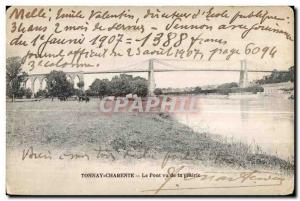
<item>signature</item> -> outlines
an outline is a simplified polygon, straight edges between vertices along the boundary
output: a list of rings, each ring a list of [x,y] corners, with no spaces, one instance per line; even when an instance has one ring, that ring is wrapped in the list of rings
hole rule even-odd
[[[165,191],[193,190],[205,189],[230,188],[262,187],[263,186],[278,186],[282,185],[284,180],[285,180],[281,174],[273,172],[268,172],[255,170],[249,171],[239,171],[225,172],[217,171],[213,172],[199,171],[197,173],[185,172],[186,166],[181,165],[177,167],[171,166],[166,168],[168,162],[171,154],[167,153],[164,158],[161,164],[161,169],[167,169],[167,175],[162,183],[156,188],[144,190],[141,192],[152,192],[155,194]],[[196,185],[189,182],[196,180],[199,186],[193,186]]]
[[[194,190],[200,189],[235,188],[257,187],[266,186],[278,186],[283,184],[284,176],[278,173],[254,170],[250,170],[226,172],[217,171],[213,172],[209,172],[200,170],[195,172],[189,172],[189,169],[184,165],[173,166],[167,163],[180,159],[191,160],[196,158],[190,156],[190,151],[180,156],[168,151],[164,156],[160,166],[161,170],[167,171],[162,181],[157,188],[143,190],[142,192],[152,192],[155,194],[165,191]],[[32,146],[22,151],[22,160],[31,159],[36,159],[51,160],[57,158],[61,160],[75,160],[79,159],[84,160],[90,160],[91,158],[102,159],[117,160],[115,151],[121,154],[123,159],[133,158],[140,159],[149,157],[149,149],[135,150],[119,150],[98,148],[93,150],[94,152],[93,157],[86,153],[82,153],[66,151],[62,152],[57,157],[49,150],[44,152],[36,151]]]

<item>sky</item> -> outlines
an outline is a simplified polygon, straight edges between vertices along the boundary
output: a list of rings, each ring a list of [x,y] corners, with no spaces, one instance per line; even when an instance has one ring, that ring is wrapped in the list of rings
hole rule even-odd
[[[249,33],[245,39],[241,40],[241,30],[226,31],[214,30],[210,32],[195,30],[188,30],[187,34],[195,36],[202,34],[201,37],[205,39],[214,38],[221,38],[227,41],[227,45],[221,47],[223,52],[232,48],[240,49],[241,54],[234,56],[228,61],[221,55],[216,56],[210,62],[206,59],[199,61],[191,61],[191,59],[183,59],[161,56],[141,56],[114,58],[111,57],[94,59],[96,58],[87,59],[87,62],[100,65],[99,67],[83,69],[71,68],[57,69],[51,68],[35,67],[34,71],[29,71],[30,68],[28,64],[23,64],[23,70],[30,74],[48,73],[52,70],[63,70],[67,72],[82,71],[92,71],[120,69],[126,69],[127,67],[137,63],[139,68],[148,69],[148,64],[147,60],[154,58],[162,61],[175,68],[201,68],[224,69],[241,69],[241,60],[246,60],[248,69],[273,70],[285,70],[294,65],[294,41],[289,41],[282,35],[269,32],[255,32]],[[219,84],[227,82],[239,82],[239,72],[169,72],[157,73],[154,74],[156,86],[161,88],[170,87],[178,88],[200,86],[211,84]],[[11,33],[14,21],[18,24],[22,23],[26,28],[32,24],[42,26],[46,25],[48,28],[45,34],[48,35],[52,33],[55,23],[59,22],[62,26],[71,25],[86,24],[86,20],[81,21],[76,19],[61,19],[50,22],[36,18],[13,20],[8,18],[9,14],[13,11],[14,7],[11,7],[7,12],[7,35],[6,45],[7,57],[14,56],[24,56],[28,50],[33,52],[38,48],[30,46],[26,47],[12,46],[8,43],[20,34],[15,32]],[[294,31],[293,20],[293,13],[290,7],[229,7],[225,8],[219,7],[215,7],[215,12],[227,9],[230,15],[239,12],[246,15],[252,11],[266,10],[273,16],[279,16],[283,21],[266,20],[262,25],[277,27],[288,31],[293,37]],[[150,32],[149,27],[155,26],[158,30],[162,30],[165,25],[172,21],[164,19],[143,19],[143,14],[150,8],[144,7],[128,7],[126,11],[140,17],[139,23],[145,25],[145,32]],[[262,59],[257,55],[246,55],[244,51],[245,47],[248,43],[252,43],[262,48],[276,46],[276,54],[273,58],[268,54]],[[62,7],[66,14],[72,11],[81,9],[84,15],[88,15],[92,9],[98,11],[103,11],[107,10],[112,13],[120,13],[125,8],[119,7]],[[152,7],[153,12],[157,9],[169,13],[176,11],[181,12],[195,12],[199,9],[208,11],[209,7]],[[211,19],[208,21],[202,18],[194,20],[184,20],[180,23],[189,25],[204,23],[215,26],[228,22],[228,19]],[[85,89],[97,78],[110,78],[117,74],[100,74],[98,75],[85,75]],[[79,46],[66,45],[64,46],[53,45],[47,45],[47,51],[52,52],[56,52],[61,48],[68,52]],[[88,21],[89,25],[99,22],[102,26],[108,26],[116,22],[115,20],[104,20],[95,19]],[[233,23],[240,24],[253,24],[258,21],[255,17],[250,19],[238,19]],[[249,81],[259,79],[268,74],[264,73],[248,73]],[[215,47],[212,43],[204,43],[197,46],[200,50],[207,51]],[[55,18],[57,12],[61,7],[52,7],[51,12],[47,12],[47,16]],[[30,32],[23,33],[24,40],[30,41],[37,35]],[[88,40],[100,33],[88,31],[83,33]],[[131,31],[124,34],[132,38],[146,35]],[[75,33],[62,33],[57,35],[59,37],[70,38],[74,37]],[[170,68],[154,62],[154,69]],[[102,35],[113,35],[121,32],[111,31],[109,32],[101,32]],[[127,19],[117,20],[120,23],[135,24]],[[146,44],[144,48],[151,50],[156,49],[150,44]],[[132,74],[148,78],[146,73]],[[87,44],[82,44],[80,48],[92,48]],[[120,47],[124,52],[128,46],[124,45]],[[183,48],[187,48],[188,44],[183,44]],[[133,49],[138,47],[136,45],[132,45]],[[34,8],[27,7],[27,11]],[[49,7],[43,7],[48,11]]]

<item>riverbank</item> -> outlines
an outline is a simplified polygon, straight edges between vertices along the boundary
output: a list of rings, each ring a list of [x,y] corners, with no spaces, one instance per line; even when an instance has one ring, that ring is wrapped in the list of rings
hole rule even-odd
[[[252,169],[256,168],[271,169],[292,172],[294,168],[292,161],[283,160],[276,156],[269,155],[263,152],[258,145],[249,145],[241,142],[229,141],[219,136],[204,132],[194,132],[191,128],[176,121],[166,114],[154,114],[146,113],[132,114],[124,113],[109,115],[104,115],[99,113],[97,102],[93,101],[89,103],[69,102],[51,102],[43,102],[7,103],[7,145],[8,151],[19,149],[27,149],[31,146],[38,150],[42,149],[61,150],[69,150],[73,152],[79,152],[92,149],[98,149],[109,150],[117,156],[125,158],[129,160],[142,158],[161,159],[165,157],[166,153],[170,153],[173,159],[177,159],[186,162],[196,162],[206,166],[223,167]]]
[[[280,97],[286,99],[294,99],[294,83],[290,82],[282,82],[284,83],[281,83],[265,84],[261,86],[264,88],[264,93],[262,93],[266,96],[273,97]]]

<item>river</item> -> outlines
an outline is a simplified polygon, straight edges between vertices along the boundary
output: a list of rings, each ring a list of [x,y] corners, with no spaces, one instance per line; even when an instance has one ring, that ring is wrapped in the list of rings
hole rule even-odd
[[[292,158],[294,150],[294,101],[286,99],[271,97],[242,98],[236,99],[212,97],[208,96],[201,96],[198,100],[199,112],[191,114],[176,114],[175,118],[180,122],[187,125],[196,131],[217,134],[225,137],[229,140],[240,141],[254,145],[260,145],[263,151],[269,154],[276,155],[284,159]]]

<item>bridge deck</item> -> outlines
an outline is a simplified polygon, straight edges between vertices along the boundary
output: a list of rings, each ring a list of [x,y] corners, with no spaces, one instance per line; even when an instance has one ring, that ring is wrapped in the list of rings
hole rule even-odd
[[[241,72],[241,70],[237,69],[157,69],[155,70],[154,68],[154,72],[185,72],[183,71],[190,72],[203,71],[203,72],[207,71],[216,72]],[[83,71],[77,72],[64,72],[70,74],[76,73],[75,74],[98,74],[120,73],[142,73],[149,72],[149,70],[127,70],[129,71],[123,70],[125,71],[119,70],[109,70],[105,71],[99,71],[81,72]],[[259,73],[271,73],[274,71],[272,70],[252,70],[250,69],[246,71],[248,72]],[[28,76],[34,76],[43,75],[47,75],[45,74],[31,74]],[[289,71],[276,71],[278,72],[282,72],[286,73]]]

